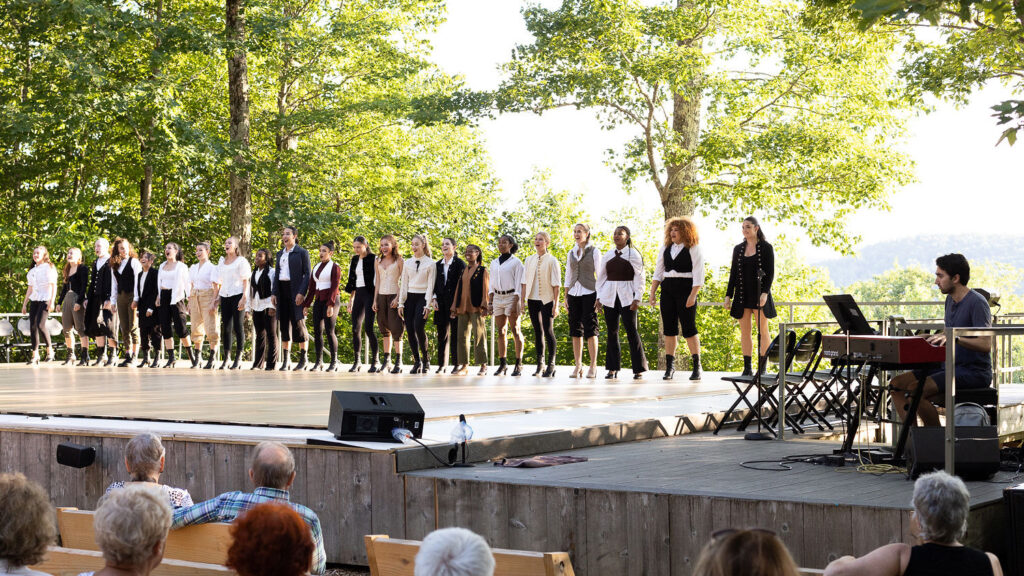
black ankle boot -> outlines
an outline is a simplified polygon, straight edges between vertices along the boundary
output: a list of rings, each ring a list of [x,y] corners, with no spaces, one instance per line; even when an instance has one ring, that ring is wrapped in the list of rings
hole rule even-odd
[[[108,367],[113,365],[116,354],[116,348],[110,348],[107,354],[107,358],[103,365],[104,367]]]
[[[300,371],[304,370],[307,362],[306,350],[300,350],[299,360],[294,369],[294,371]]]
[[[280,368],[277,370],[282,371],[290,371],[290,355],[289,351],[285,350],[281,352],[283,352]]]
[[[89,351],[87,346],[82,348],[82,354],[81,358],[77,364],[77,366],[88,366],[90,362],[90,356]]]
[[[185,349],[187,353],[189,359],[191,363],[191,368],[197,368],[198,364],[201,359],[199,351],[195,350],[192,347],[188,346]]]
[[[149,366],[149,350],[141,350],[140,353],[141,363],[137,365],[137,368],[143,368]]]
[[[213,369],[215,360],[215,351],[211,348],[208,354],[208,358],[206,363],[202,368],[206,370]]]
[[[701,379],[702,369],[700,361],[700,354],[695,354],[691,356],[692,368],[692,372],[689,378],[690,381],[700,381]]]
[[[500,360],[499,365],[497,369],[494,374],[496,376],[503,375],[507,374],[508,368],[508,364],[506,358],[502,357]]]
[[[429,373],[428,372],[430,368],[429,361],[426,356],[425,351],[424,353],[424,357],[421,368],[420,373],[423,374]]]
[[[381,363],[380,367],[375,371],[381,373],[386,373],[389,369],[390,353],[386,353],[381,355]]]
[[[95,361],[91,366],[96,366],[100,365],[103,361],[106,354],[106,346],[97,349],[97,357]]]
[[[412,374],[416,374],[420,373],[421,367],[422,366],[421,362],[418,358],[414,358],[414,363],[412,368],[410,372]]]
[[[125,356],[122,362],[117,367],[131,367],[134,357],[129,351]]]
[[[227,366],[229,359],[229,350],[225,350],[224,352],[224,356],[221,364],[218,369],[223,370],[227,368]],[[212,351],[211,353],[211,361],[213,356]]]
[[[554,364],[548,364],[543,374],[543,377],[548,378],[554,377],[555,375],[555,369]]]
[[[522,367],[523,365],[522,358],[517,358],[512,371],[511,376],[521,376],[522,372]]]
[[[666,370],[662,380],[672,380],[674,376],[675,371],[674,362],[674,355],[665,355],[666,363]]]
[[[350,373],[355,372],[359,372],[361,369],[361,364],[357,359],[350,368],[349,371]],[[371,368],[370,372],[375,372],[375,366]],[[334,362],[332,359],[332,365]]]
[[[240,368],[240,361],[241,351],[240,349],[236,351],[230,370],[236,370]]]
[[[167,350],[167,361],[164,366],[164,368],[174,368],[176,360],[174,348],[170,348],[172,349]]]
[[[751,360],[751,356],[744,356],[744,368],[741,376],[753,376]]]

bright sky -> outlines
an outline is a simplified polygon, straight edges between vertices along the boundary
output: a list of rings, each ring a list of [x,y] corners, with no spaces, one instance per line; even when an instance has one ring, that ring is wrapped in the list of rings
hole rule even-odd
[[[910,125],[906,150],[916,163],[917,182],[898,192],[891,200],[891,212],[864,212],[852,218],[850,230],[863,236],[865,244],[923,234],[950,232],[986,234],[1020,233],[1019,221],[1024,200],[1020,169],[1024,164],[1024,144],[994,146],[1000,132],[991,116],[990,106],[1010,96],[1010,91],[998,86],[976,93],[969,104],[961,109],[940,102],[935,112],[915,118]],[[641,182],[630,195],[624,194],[618,177],[605,163],[607,149],[619,149],[632,134],[629,130],[603,131],[592,112],[562,109],[539,116],[532,114],[505,115],[480,123],[492,161],[506,193],[512,200],[535,168],[550,169],[553,187],[583,194],[589,213],[597,219],[628,203],[660,207],[653,185]],[[448,20],[433,38],[434,59],[447,73],[462,75],[470,88],[482,90],[495,88],[500,81],[499,64],[509,59],[514,45],[531,41],[519,12],[524,2],[509,0],[448,0]],[[738,229],[725,232],[714,231],[710,217],[700,228],[710,261],[727,260],[729,247],[740,240]],[[811,261],[834,256],[830,249],[815,249],[806,243],[805,256]],[[762,222],[767,232],[787,230],[770,222]],[[786,235],[793,240],[800,233],[789,227]],[[540,3],[554,7],[561,2],[546,0]]]

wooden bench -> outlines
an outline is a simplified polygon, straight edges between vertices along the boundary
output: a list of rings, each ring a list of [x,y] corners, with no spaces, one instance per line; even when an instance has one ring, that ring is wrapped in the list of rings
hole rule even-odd
[[[227,561],[227,553],[233,540],[229,532],[230,523],[211,523],[190,526],[185,528],[170,531],[166,543],[164,558],[209,564],[224,565]],[[79,510],[75,508],[57,508],[58,527],[63,547],[79,550],[89,550],[98,551],[93,528],[94,511]]]
[[[491,549],[495,560],[494,576],[574,576],[574,571],[568,554],[564,552],[551,552],[547,553],[498,549]],[[420,541],[392,539],[385,535],[366,535],[364,537],[371,576],[413,576],[415,557],[421,545]]]
[[[105,563],[101,552],[90,550],[83,550],[60,547],[50,547],[45,558],[41,563],[31,566],[32,569],[56,576],[76,576],[82,572],[93,571],[98,571],[104,567]],[[152,576],[222,576],[235,574],[233,571],[221,565],[185,561],[165,558],[151,573]]]

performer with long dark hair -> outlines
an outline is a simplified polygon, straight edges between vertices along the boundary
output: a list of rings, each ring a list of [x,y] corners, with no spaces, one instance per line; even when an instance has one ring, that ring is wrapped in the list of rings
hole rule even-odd
[[[472,331],[472,349],[474,353],[473,361],[481,367],[478,375],[485,375],[488,369],[487,351],[485,342],[486,332],[485,318],[487,314],[487,295],[489,291],[489,273],[482,263],[482,249],[474,244],[468,244],[465,250],[467,266],[460,276],[449,317],[458,322],[458,336],[454,339],[458,341],[456,369],[453,373],[461,375],[467,374],[470,360],[470,341]]]
[[[573,234],[576,245],[567,255],[565,281],[565,306],[568,313],[569,328],[573,346],[575,365],[571,378],[581,378],[583,374],[582,356],[584,340],[586,340],[590,358],[590,368],[585,377],[595,379],[597,372],[598,346],[597,327],[596,285],[597,271],[601,267],[602,254],[591,242],[590,228],[586,224],[578,223],[573,227]]]
[[[534,237],[534,245],[536,253],[528,257],[524,264],[524,271],[522,285],[522,303],[527,305],[534,334],[535,349],[537,356],[537,369],[533,376],[553,377],[555,373],[556,340],[554,330],[554,320],[558,315],[559,310],[558,305],[561,283],[561,270],[557,259],[547,251],[550,244],[550,235],[546,232],[538,232]]]
[[[39,348],[41,341],[45,341],[48,352],[46,361],[52,361],[54,357],[54,351],[49,332],[46,326],[49,311],[54,308],[54,301],[56,296],[57,272],[50,260],[47,248],[40,245],[35,248],[32,255],[33,265],[27,275],[28,284],[22,308],[22,314],[28,314],[29,318],[32,352],[32,356],[28,364],[35,365],[39,363]]]
[[[681,323],[682,333],[691,354],[692,366],[691,381],[701,380],[700,343],[696,322],[696,311],[697,295],[703,283],[703,255],[699,245],[699,236],[695,223],[688,217],[670,218],[666,223],[663,249],[659,252],[649,296],[649,302],[653,307],[658,287],[662,286],[660,305],[666,356],[665,380],[672,380],[675,371],[674,358]]]
[[[73,330],[80,338],[84,364],[88,362],[88,337],[85,332],[85,309],[83,305],[86,295],[88,283],[89,271],[83,264],[81,250],[76,247],[68,248],[65,265],[62,270],[62,283],[58,303],[62,310],[62,324],[68,355],[63,365],[73,365],[76,359]]]
[[[438,366],[437,373],[442,373],[446,368],[450,356],[452,364],[457,365],[456,359],[457,355],[457,322],[452,319],[451,311],[454,304],[456,291],[466,266],[465,262],[458,256],[455,239],[445,237],[441,244],[442,258],[436,262],[435,283],[433,289],[432,306],[435,311],[434,320],[437,332],[437,348]]]
[[[638,311],[644,292],[644,262],[641,253],[632,246],[630,229],[625,226],[618,226],[613,233],[614,248],[604,254],[598,267],[596,283],[597,297],[594,308],[603,308],[607,331],[606,340],[606,379],[616,379],[621,366],[621,345],[619,335],[620,319],[627,336],[634,379],[638,381],[649,367],[639,334]]]
[[[771,293],[771,289],[774,278],[774,253],[772,245],[767,242],[757,219],[752,216],[743,220],[742,229],[744,241],[734,247],[724,307],[729,310],[731,316],[739,321],[744,366],[743,375],[748,376],[753,374],[751,358],[753,345],[751,332],[752,316],[758,316],[758,331],[760,335],[758,352],[759,356],[767,351],[770,338],[768,327],[768,320],[777,316]]]
[[[135,291],[131,308],[137,310],[140,333],[140,346],[139,355],[143,360],[137,367],[142,368],[147,366],[157,368],[161,346],[161,336],[158,313],[156,304],[159,297],[158,271],[153,268],[155,257],[151,252],[143,252],[139,258],[141,269],[135,281]],[[151,348],[153,353],[152,362],[150,358],[150,352]]]
[[[198,363],[197,354],[193,351],[189,333],[186,330],[186,298],[191,285],[188,266],[182,261],[182,251],[178,244],[172,242],[165,245],[165,261],[158,269],[158,283],[160,295],[156,302],[167,359],[164,368],[174,368],[176,361],[173,337],[177,336],[182,343],[193,368]]]
[[[276,365],[277,355],[277,320],[275,308],[271,300],[275,275],[275,269],[270,266],[271,256],[267,249],[261,248],[256,253],[254,257],[254,267],[250,283],[250,296],[247,305],[252,314],[255,333],[253,370],[261,369],[274,370]]]
[[[94,366],[106,361],[106,365],[110,365],[113,360],[112,355],[114,346],[109,346],[111,357],[107,358],[108,344],[114,344],[115,317],[111,300],[113,277],[106,265],[110,257],[110,248],[109,241],[105,238],[98,238],[94,244],[94,251],[96,258],[90,272],[90,279],[85,300],[86,315],[85,320],[86,334],[95,339],[98,354]]]
[[[225,256],[220,259],[217,266],[217,272],[219,291],[217,299],[220,305],[222,345],[224,357],[220,369],[226,368],[233,342],[238,342],[230,370],[238,369],[245,341],[244,316],[247,300],[248,284],[252,272],[249,262],[241,253],[238,239],[232,235],[225,242]]]
[[[202,345],[205,338],[209,345],[209,357],[203,369],[212,369],[220,336],[220,323],[218,317],[217,297],[219,290],[217,274],[217,266],[210,261],[211,245],[207,242],[200,242],[195,246],[196,263],[189,268],[189,277],[188,308],[191,319],[191,337],[195,350],[192,360],[192,368],[196,368],[201,360]]]
[[[499,256],[490,263],[490,284],[488,296],[488,312],[494,315],[495,330],[497,334],[497,353],[499,365],[494,375],[502,375],[507,373],[507,327],[511,326],[514,343],[515,363],[512,376],[520,376],[522,371],[523,339],[519,323],[519,317],[522,311],[521,299],[524,265],[515,255],[519,247],[512,235],[504,234],[497,241]]]
[[[121,341],[125,347],[125,357],[118,367],[130,367],[138,351],[140,334],[135,319],[135,312],[131,305],[133,301],[135,292],[135,282],[141,267],[136,253],[127,239],[121,238],[116,238],[113,244],[112,251],[108,264],[113,275],[112,294],[118,319],[118,324]]]
[[[301,370],[305,368],[308,335],[304,319],[302,304],[309,285],[311,272],[309,252],[298,244],[297,229],[293,226],[286,226],[281,233],[283,247],[275,256],[276,266],[272,302],[276,306],[282,344],[282,354],[280,370],[285,371],[289,369],[290,359],[290,345],[293,340],[298,343],[300,352],[299,361],[294,370]]]
[[[306,295],[302,305],[303,309],[313,308],[312,318],[314,329],[315,361],[310,370],[316,371],[322,369],[323,342],[325,335],[328,343],[331,361],[327,369],[328,373],[337,371],[337,348],[336,323],[339,304],[338,300],[340,279],[340,267],[333,262],[332,257],[335,246],[331,240],[321,243],[319,250],[319,264],[313,268]]]
[[[389,364],[392,348],[394,349],[393,366],[390,371],[394,375],[402,372],[402,361],[404,324],[397,310],[401,279],[404,263],[396,238],[389,234],[383,236],[379,242],[380,255],[375,264],[375,277],[373,310],[377,315],[377,324],[382,336],[383,344],[382,364],[377,372],[381,373],[389,371]]]
[[[352,342],[354,354],[354,360],[349,372],[357,372],[361,369],[362,333],[366,335],[369,345],[371,364],[368,371],[372,373],[377,372],[378,342],[374,326],[375,322],[374,302],[376,262],[376,256],[370,249],[365,236],[356,236],[352,243],[354,253],[350,261],[346,285],[344,289],[350,296],[346,309],[351,316],[352,328]]]
[[[431,311],[427,301],[428,294],[432,293],[435,282],[436,267],[432,259],[427,237],[418,234],[413,237],[411,242],[413,255],[404,262],[398,306],[399,315],[405,321],[406,331],[414,357],[414,365],[411,373],[426,373],[429,368],[429,360],[425,329],[426,319]]]

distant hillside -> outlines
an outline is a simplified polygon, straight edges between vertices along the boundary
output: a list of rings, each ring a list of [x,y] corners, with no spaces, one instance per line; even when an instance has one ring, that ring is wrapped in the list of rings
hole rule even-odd
[[[865,280],[892,268],[897,263],[902,266],[919,265],[931,271],[936,256],[952,252],[962,252],[972,263],[990,261],[1005,263],[1018,268],[1024,268],[1024,235],[955,235],[951,236],[927,235],[906,238],[869,245],[862,248],[857,257],[842,258],[820,261],[813,264],[827,268],[833,281],[837,286],[844,287],[858,281]],[[1024,294],[1024,286],[1016,291]]]

